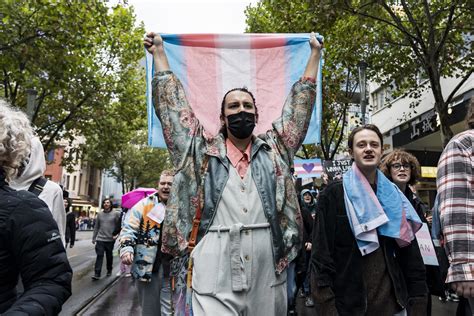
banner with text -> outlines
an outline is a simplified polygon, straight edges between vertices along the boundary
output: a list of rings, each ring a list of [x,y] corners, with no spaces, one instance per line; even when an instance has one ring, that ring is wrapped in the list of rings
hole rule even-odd
[[[351,167],[352,161],[351,159],[343,159],[341,160],[325,160],[324,163],[324,171],[328,176],[328,180],[342,179],[342,175]]]

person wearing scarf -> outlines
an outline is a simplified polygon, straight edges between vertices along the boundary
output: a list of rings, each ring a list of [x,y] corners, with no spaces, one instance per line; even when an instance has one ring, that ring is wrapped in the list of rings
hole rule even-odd
[[[368,124],[354,129],[349,136],[348,143],[349,151],[354,161],[351,168],[344,175],[342,181],[334,181],[320,194],[313,231],[311,267],[312,271],[312,289],[319,315],[408,315],[426,315],[427,291],[425,269],[415,237],[415,233],[421,226],[421,220],[406,197],[378,168],[382,156],[383,136],[375,125]]]

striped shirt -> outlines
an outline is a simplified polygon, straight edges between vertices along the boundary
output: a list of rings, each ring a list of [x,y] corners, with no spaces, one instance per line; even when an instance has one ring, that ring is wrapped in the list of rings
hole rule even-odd
[[[474,281],[474,194],[473,190],[474,178],[473,170],[474,164],[473,146],[474,140],[474,129],[470,129],[453,137],[444,150],[441,156],[438,164],[437,179],[437,188],[439,196],[440,206],[439,206],[442,230],[446,241],[446,248],[450,262],[446,283],[465,281]]]

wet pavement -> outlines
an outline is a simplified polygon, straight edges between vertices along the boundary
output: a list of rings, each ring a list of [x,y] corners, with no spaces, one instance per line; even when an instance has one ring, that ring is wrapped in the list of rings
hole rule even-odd
[[[141,315],[141,309],[139,305],[135,284],[131,277],[117,276],[119,264],[118,252],[114,250],[114,268],[112,276],[108,277],[103,277],[97,281],[92,281],[93,267],[96,258],[94,246],[91,242],[92,232],[88,231],[84,232],[78,232],[76,244],[74,248],[68,248],[67,251],[69,260],[74,272],[72,288],[73,294],[63,306],[60,316],[69,315]],[[433,297],[432,310],[432,316],[445,316],[454,315],[458,303],[452,302],[440,302],[437,297]],[[317,315],[315,308],[304,307],[305,298],[297,297],[297,311],[299,316]]]
[[[79,315],[117,315],[121,316],[136,315],[141,315],[141,309],[139,304],[133,279],[130,277],[120,277],[111,287],[107,293],[99,297],[80,313]]]
[[[92,237],[92,231],[77,231],[75,246],[67,249],[68,258],[73,271],[72,288],[72,296],[64,303],[60,316],[76,315],[84,306],[96,296],[107,288],[117,278],[115,274],[118,270],[119,264],[117,252],[115,250],[113,259],[114,265],[113,274],[109,277],[103,277],[97,281],[92,281],[93,270],[96,257],[94,246],[91,241]],[[104,260],[103,275],[105,275],[105,258]]]
[[[134,282],[130,277],[124,277],[122,276],[101,296],[96,299],[78,315],[141,315],[141,309],[139,305]],[[455,315],[457,303],[453,302],[449,302],[441,303],[437,297],[433,297],[432,316],[444,316]],[[315,308],[305,307],[304,304],[305,299],[298,297],[297,300],[297,312],[299,316],[312,316],[317,315]]]

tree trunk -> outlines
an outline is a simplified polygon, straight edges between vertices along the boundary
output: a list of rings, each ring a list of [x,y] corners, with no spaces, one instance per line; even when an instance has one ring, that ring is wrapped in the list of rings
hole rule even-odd
[[[127,192],[126,189],[125,185],[125,181],[124,166],[121,165],[120,168],[121,180],[122,190],[122,194],[125,194]]]
[[[441,101],[442,105],[435,101],[435,109],[439,116],[440,124],[440,129],[441,143],[443,148],[447,145],[450,139],[454,136],[451,128],[448,122],[448,120],[447,105],[442,102]]]
[[[432,77],[430,73],[430,77],[431,88],[435,101],[434,107],[439,116],[440,124],[440,130],[441,142],[443,149],[449,141],[453,136],[453,133],[449,124],[448,119],[448,105],[445,101],[442,92],[440,82],[440,77],[435,74]]]

